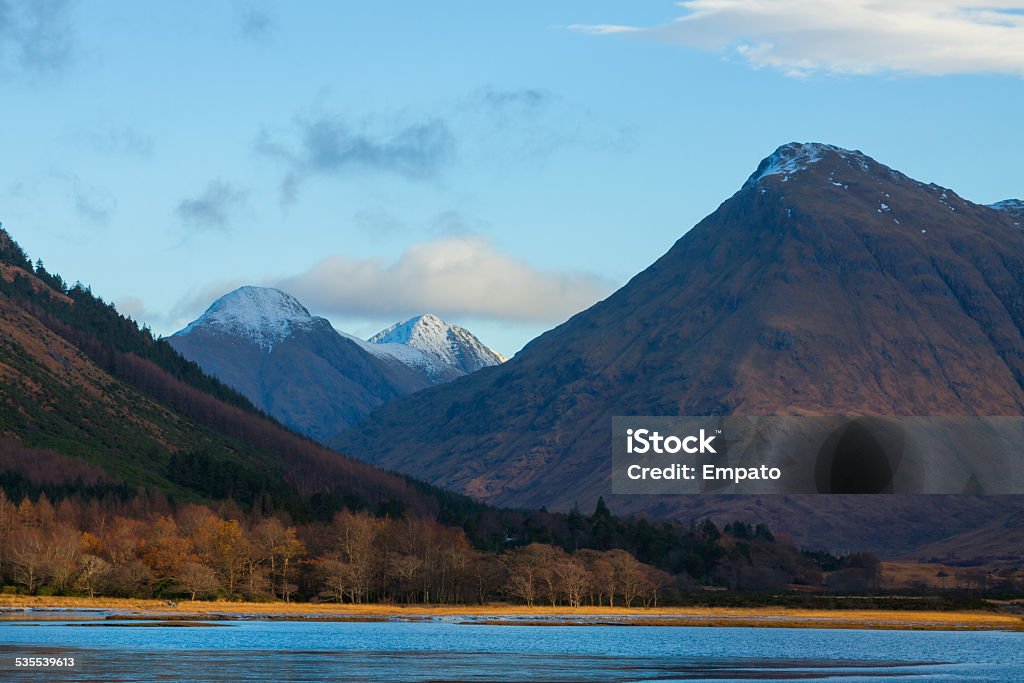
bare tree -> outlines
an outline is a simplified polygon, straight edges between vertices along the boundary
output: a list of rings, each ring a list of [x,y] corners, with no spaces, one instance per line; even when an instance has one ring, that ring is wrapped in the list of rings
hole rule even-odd
[[[563,550],[543,544],[535,543],[522,548],[516,549],[507,555],[506,562],[509,579],[507,586],[508,592],[531,606],[543,596],[552,606],[557,605],[559,597],[559,579],[555,572],[555,563],[566,555]]]
[[[109,573],[112,565],[105,560],[93,554],[84,554],[81,559],[74,585],[77,590],[84,590],[90,597],[94,597],[98,588]]]
[[[608,597],[608,605],[613,607],[617,588],[614,568],[604,552],[588,549],[582,549],[573,554],[582,560],[593,578],[590,588],[592,601],[601,607],[604,603],[604,596]],[[596,594],[596,601],[592,600]]]
[[[353,513],[345,511],[335,515],[333,527],[334,536],[333,543],[333,559],[346,567],[345,572],[348,593],[351,602],[363,602],[369,592],[373,576],[373,564],[378,552],[375,543],[381,525],[380,521],[365,513]]]
[[[570,606],[574,608],[579,608],[585,595],[593,582],[593,578],[581,560],[574,556],[568,556],[555,561],[553,569],[562,592]]]
[[[659,595],[661,591],[672,583],[673,577],[669,574],[659,569],[648,566],[646,569],[646,584],[647,592],[644,596],[644,607],[657,607]]]
[[[78,567],[81,541],[81,534],[75,529],[64,524],[60,524],[51,529],[46,540],[46,551],[50,573],[50,581],[54,589],[63,594],[70,586]]]
[[[507,566],[508,581],[505,588],[509,594],[525,602],[527,606],[533,607],[536,601],[538,593],[536,570],[529,562],[512,561]]]
[[[398,590],[403,592],[410,601],[415,594],[416,578],[423,565],[423,560],[418,556],[402,553],[389,553],[387,562],[388,572],[397,583]]]
[[[207,597],[216,591],[220,587],[216,573],[212,568],[195,561],[186,561],[178,568],[177,583],[189,594],[192,601],[196,600],[197,596]]]
[[[356,602],[357,591],[354,587],[352,566],[347,563],[331,558],[322,558],[315,562],[315,570],[318,577],[318,583],[322,588],[321,595],[337,602]]]
[[[24,528],[12,535],[10,549],[9,560],[13,570],[13,577],[16,583],[23,586],[29,593],[34,593],[49,577],[51,567],[47,549],[46,540],[42,531],[38,528]]]
[[[630,608],[635,600],[642,595],[647,587],[647,578],[644,566],[630,554],[622,550],[613,550],[608,552],[609,560],[614,568],[615,573],[623,598],[626,607]]]
[[[262,563],[269,563],[271,582],[279,576],[279,586],[282,598],[288,603],[291,594],[295,590],[285,591],[285,587],[288,583],[288,576],[291,563],[299,557],[305,554],[305,545],[297,539],[295,527],[287,527],[276,518],[268,518],[260,522],[252,529],[253,551],[249,559],[248,571],[251,577]]]

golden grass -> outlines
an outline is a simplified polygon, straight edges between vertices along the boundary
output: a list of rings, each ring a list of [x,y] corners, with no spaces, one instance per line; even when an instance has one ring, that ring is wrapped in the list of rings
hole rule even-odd
[[[243,616],[253,618],[282,619],[361,620],[398,618],[415,620],[442,616],[449,617],[486,618],[488,624],[564,625],[582,617],[590,617],[584,624],[597,625],[627,623],[631,625],[720,626],[940,630],[1001,630],[1024,631],[1024,617],[1006,614],[963,611],[835,610],[768,607],[735,608],[717,607],[662,607],[649,609],[616,607],[582,607],[578,609],[502,604],[463,606],[411,606],[290,603],[261,603],[217,601],[183,601],[172,607],[162,600],[21,596],[2,595],[0,599],[0,608],[76,608],[109,610],[124,616],[180,619]],[[502,617],[517,617],[513,621]]]
[[[997,562],[979,567],[968,568],[934,563],[884,561],[881,563],[884,587],[897,591],[917,588],[923,586],[936,589],[947,589],[962,586],[964,582],[964,577],[973,577],[975,581],[978,577],[998,568],[998,578],[1019,580],[1024,579],[1024,569],[1002,567]]]
[[[895,589],[908,588],[918,585],[922,585],[932,588],[948,588],[956,585],[956,576],[964,570],[954,567],[937,564],[927,564],[911,562],[902,562],[886,561],[881,563],[882,573],[887,586]],[[937,576],[940,573],[945,573],[944,577]]]

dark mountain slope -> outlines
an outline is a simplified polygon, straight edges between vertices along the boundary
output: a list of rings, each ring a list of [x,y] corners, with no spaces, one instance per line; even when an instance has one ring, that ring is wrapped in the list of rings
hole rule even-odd
[[[504,361],[469,332],[430,315],[421,315],[390,327],[367,341],[336,331],[328,320],[312,315],[295,297],[274,288],[243,286],[217,299],[199,318],[166,340],[175,350],[250,400],[254,405],[292,429],[322,442],[360,421],[376,407],[395,398]]]
[[[789,414],[1018,415],[1024,406],[1024,237],[1010,213],[969,203],[947,189],[917,182],[861,154],[823,145],[791,144],[765,159],[741,190],[679,240],[668,253],[616,293],[534,341],[507,363],[399,400],[375,412],[363,425],[344,434],[335,444],[357,456],[496,503],[566,508],[610,494],[610,418],[614,415]],[[809,544],[899,550],[953,533],[1022,503],[1016,498],[929,497],[851,498],[719,497],[613,498],[615,507],[668,516],[748,514],[752,511]]]
[[[374,408],[387,401],[430,385],[430,379],[393,358],[375,356],[355,341],[339,334],[326,319],[313,316],[293,297],[276,289],[255,287],[242,287],[220,298],[197,320],[168,339],[168,343],[207,372],[239,391],[258,407],[290,428],[316,439],[322,440],[359,421]]]
[[[133,496],[159,494],[173,499],[228,500],[258,509],[285,509],[298,517],[325,516],[342,507],[377,509],[382,505],[432,515],[446,505],[456,504],[458,499],[346,458],[286,430],[257,411],[250,403],[179,356],[166,342],[158,341],[79,285],[66,290],[60,278],[32,266],[6,232],[0,230],[0,462],[0,481],[14,496],[30,493]]]

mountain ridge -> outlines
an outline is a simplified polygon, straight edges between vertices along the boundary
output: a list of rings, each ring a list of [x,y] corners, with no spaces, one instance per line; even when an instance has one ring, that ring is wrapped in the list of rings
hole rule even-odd
[[[477,337],[464,328],[448,323],[434,315],[427,313],[403,320],[377,333],[367,340],[371,344],[389,349],[397,345],[421,352],[426,357],[422,360],[411,357],[407,362],[425,367],[428,371],[438,377],[443,376],[445,367],[453,369],[458,373],[451,378],[505,362],[506,358],[483,344]]]
[[[200,317],[168,338],[168,342],[183,355],[246,396],[253,404],[285,425],[322,442],[348,426],[358,423],[375,407],[401,396],[499,362],[501,358],[470,333],[427,313],[396,324],[367,341],[336,330],[327,319],[313,315],[293,296],[275,288],[242,286],[215,300]]]
[[[610,417],[617,415],[826,414],[965,414],[1020,415],[1024,405],[1024,238],[1008,214],[965,201],[951,190],[913,180],[861,153],[813,143],[789,143],[767,156],[733,196],[679,239],[668,252],[609,297],[534,340],[507,363],[393,402],[331,443],[353,455],[498,504],[569,509],[577,501],[586,506],[601,495],[621,509],[653,515],[695,518],[764,512],[771,524],[807,544],[833,543],[897,553],[937,538],[948,529],[929,527],[919,512],[926,509],[950,529],[999,513],[1000,502],[985,498],[866,499],[835,497],[623,497],[610,494]],[[894,520],[888,539],[875,533],[883,513]]]
[[[0,457],[0,485],[10,496],[101,499],[108,509],[165,511],[175,503],[212,500],[266,514],[283,511],[297,519],[328,518],[339,509],[404,508],[416,514],[434,515],[447,495],[343,456],[287,430],[258,412],[246,399],[178,355],[164,340],[156,339],[79,283],[68,288],[60,277],[31,264],[19,246],[0,228]]]
[[[398,396],[429,386],[427,379],[395,359],[370,354],[356,341],[338,333],[326,319],[312,316],[298,300],[277,289],[245,286],[220,297],[198,319],[166,339],[175,350],[248,398],[258,408],[290,428],[318,440],[325,440],[348,425],[355,424],[375,407]]]
[[[205,326],[219,329],[224,333],[250,338],[259,346],[269,351],[277,343],[288,337],[296,327],[313,326],[326,319],[313,317],[297,299],[278,289],[249,286],[242,286],[224,295],[213,302],[201,316],[173,335],[187,335]]]

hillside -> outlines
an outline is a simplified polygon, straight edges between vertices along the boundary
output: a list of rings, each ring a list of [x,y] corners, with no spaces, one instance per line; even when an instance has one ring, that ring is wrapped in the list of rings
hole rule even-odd
[[[604,496],[617,507],[662,517],[760,518],[809,545],[901,553],[1024,507],[1019,497],[750,497],[740,496],[610,497],[610,418],[615,415],[757,415],[761,414],[1020,415],[1024,403],[1024,238],[1014,212],[975,205],[945,188],[921,183],[862,154],[825,145],[793,143],[765,159],[737,193],[687,233],[664,256],[608,298],[530,343],[509,362],[389,404],[334,443],[356,456],[498,504],[566,508]]]
[[[313,316],[293,297],[273,288],[241,287],[216,300],[201,317],[166,340],[175,350],[248,398],[254,405],[292,429],[320,441],[358,422],[373,409],[386,401],[431,385],[427,377],[395,359],[372,354],[360,344],[338,333],[325,318]]]
[[[591,515],[495,509],[341,456],[285,429],[115,311],[79,284],[70,288],[39,265],[33,267],[7,233],[0,231],[0,568],[0,587],[29,593],[224,598],[459,603],[505,598],[533,604],[546,580],[548,600],[580,605],[582,587],[565,592],[558,577],[569,568],[579,578],[616,567],[623,586],[600,585],[625,599],[653,600],[698,581],[739,588],[785,587],[794,581],[823,583],[819,558],[808,557],[764,527],[666,524],[617,517],[600,501]],[[826,561],[856,564],[861,559],[828,557]]]
[[[231,500],[249,510],[283,510],[299,517],[328,517],[339,509],[407,509],[430,515],[456,500],[439,501],[437,492],[339,455],[294,434],[267,418],[239,394],[201,372],[196,365],[180,357],[165,341],[156,340],[79,284],[67,289],[60,277],[32,265],[6,232],[0,230],[0,443],[3,485],[10,495],[47,493],[51,497],[109,495],[128,501],[138,496],[168,500]]]
[[[397,397],[465,375],[479,368],[504,361],[466,330],[427,314],[397,324],[366,341],[338,331],[324,318],[312,315],[295,297],[275,288],[243,286],[215,300],[200,317],[166,340],[179,353],[198,364],[206,372],[241,393],[258,408],[295,431],[324,443],[346,428],[359,423],[373,409]]]

